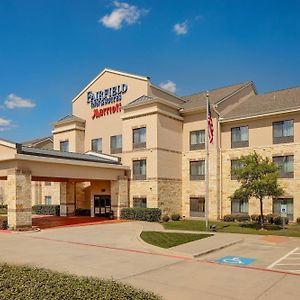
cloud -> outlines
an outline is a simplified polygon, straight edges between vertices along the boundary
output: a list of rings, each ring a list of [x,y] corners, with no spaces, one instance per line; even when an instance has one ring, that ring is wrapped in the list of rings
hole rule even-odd
[[[141,16],[142,16],[148,13],[148,11],[144,9],[141,9],[134,5],[131,5],[125,2],[113,1],[114,8],[110,14],[107,14],[100,18],[99,22],[103,24],[106,27],[116,30],[121,29],[124,24],[131,25],[137,23]]]
[[[0,132],[8,130],[12,127],[11,120],[5,119],[0,117]]]
[[[176,84],[170,80],[168,80],[166,81],[161,83],[159,86],[164,89],[172,93],[175,93],[176,91]]]
[[[181,23],[177,23],[173,26],[173,30],[176,34],[177,35],[183,35],[187,34],[188,30],[188,26],[187,21]]]
[[[20,108],[32,108],[36,106],[36,104],[30,99],[25,99],[16,95],[12,93],[8,95],[4,103],[5,107],[9,109]]]

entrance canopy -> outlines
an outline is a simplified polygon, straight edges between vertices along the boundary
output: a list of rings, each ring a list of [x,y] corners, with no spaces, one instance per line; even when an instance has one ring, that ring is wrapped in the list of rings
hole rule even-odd
[[[113,156],[91,152],[83,154],[79,153],[65,152],[27,147],[20,144],[2,140],[0,140],[0,179],[7,179],[7,170],[12,169],[19,169],[31,171],[30,172],[32,180],[53,181],[67,181],[71,179],[75,181],[106,180],[117,180],[119,176],[126,176],[129,171],[129,167],[121,165],[119,158]]]
[[[84,154],[80,153],[63,152],[55,150],[39,149],[4,140],[0,140],[0,180],[6,180],[6,201],[8,205],[8,224],[11,229],[18,229],[27,228],[32,226],[32,212],[31,181],[52,181],[61,182],[65,187],[65,192],[61,200],[61,210],[68,214],[68,207],[73,207],[74,197],[74,184],[77,182],[84,182],[88,181],[92,183],[103,181],[110,181],[111,196],[111,200],[119,215],[120,208],[128,205],[128,181],[129,167],[123,166],[120,162],[119,158],[109,155],[101,154],[90,152]]]

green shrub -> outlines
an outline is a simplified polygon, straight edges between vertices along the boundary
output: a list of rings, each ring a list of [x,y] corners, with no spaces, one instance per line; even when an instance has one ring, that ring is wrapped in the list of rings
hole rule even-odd
[[[300,224],[300,218],[299,216],[296,220],[297,223]]]
[[[42,215],[54,215],[59,216],[60,214],[60,205],[35,205],[32,207],[33,213],[33,214]]]
[[[281,226],[274,224],[264,224],[264,229],[269,230],[281,230],[282,228]]]
[[[224,215],[223,220],[225,222],[234,222],[235,220],[235,216],[231,214],[227,214],[229,215]]]
[[[276,214],[267,214],[266,217],[267,222],[270,224],[274,224],[275,217],[276,218],[279,216]]]
[[[162,298],[151,292],[147,292],[133,287],[127,284],[120,283],[110,279],[100,279],[89,277],[81,277],[62,273],[54,272],[49,270],[24,266],[16,266],[4,264],[0,264],[0,283],[1,299],[27,300],[48,299],[58,299],[63,300],[72,299],[89,300],[93,299],[102,300],[114,299],[123,300],[158,300]]]
[[[164,222],[168,222],[170,219],[169,215],[166,215],[166,214],[162,216],[162,221]]]
[[[274,224],[277,225],[283,225],[283,218],[280,216],[276,216],[274,219]],[[285,218],[285,224],[287,225],[289,222],[288,218]]]
[[[238,222],[243,222],[250,221],[250,216],[247,214],[239,213],[241,214],[233,214],[234,220]]]
[[[4,217],[5,216],[0,216],[0,229],[2,230],[6,230],[8,227],[7,217],[6,216]]]
[[[146,221],[151,222],[159,222],[161,218],[161,209],[157,208],[123,208],[121,211],[121,219],[134,220]]]
[[[75,215],[78,216],[91,216],[91,212],[90,209],[81,208],[77,208],[75,211]]]
[[[257,214],[252,214],[254,215],[250,215],[252,216],[250,217],[253,222],[255,222],[260,223],[261,215]],[[263,220],[265,224],[266,221],[267,220],[265,215],[263,215]]]
[[[3,214],[7,214],[7,205],[0,205],[0,215]]]
[[[181,217],[180,214],[174,213],[176,214],[172,214],[171,217],[171,219],[174,221],[179,221]]]

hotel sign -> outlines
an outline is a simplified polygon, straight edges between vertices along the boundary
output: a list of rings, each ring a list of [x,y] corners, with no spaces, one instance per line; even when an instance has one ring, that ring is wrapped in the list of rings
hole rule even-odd
[[[108,115],[116,113],[121,111],[121,105],[122,95],[126,93],[128,89],[128,84],[122,84],[117,86],[116,86],[99,91],[95,93],[91,91],[87,92],[87,102],[93,110],[93,114],[92,119],[99,118]]]

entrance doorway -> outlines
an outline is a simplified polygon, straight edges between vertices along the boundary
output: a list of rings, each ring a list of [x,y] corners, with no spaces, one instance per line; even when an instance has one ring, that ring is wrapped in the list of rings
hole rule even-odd
[[[94,215],[97,217],[109,217],[111,212],[111,196],[109,195],[94,195]]]

